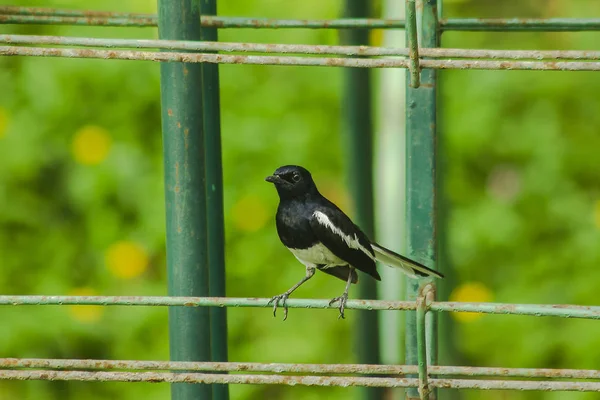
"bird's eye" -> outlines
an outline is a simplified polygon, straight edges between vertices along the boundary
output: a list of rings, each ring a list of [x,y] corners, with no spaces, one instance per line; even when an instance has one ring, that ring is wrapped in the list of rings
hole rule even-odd
[[[298,173],[294,173],[292,177],[292,180],[295,182],[299,182],[300,180],[300,175]]]

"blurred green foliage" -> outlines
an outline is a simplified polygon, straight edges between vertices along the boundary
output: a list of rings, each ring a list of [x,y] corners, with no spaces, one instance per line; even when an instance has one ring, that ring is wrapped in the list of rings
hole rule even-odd
[[[166,295],[164,215],[158,64],[148,62],[8,57],[0,58],[0,292],[6,294]],[[448,218],[443,233],[448,244],[452,285],[460,288],[470,281],[500,302],[597,304],[600,259],[599,74],[586,72],[446,71],[441,74],[440,108]],[[347,210],[352,210],[341,176],[344,165],[340,135],[341,69],[226,65],[221,66],[223,147],[227,253],[227,295],[245,297],[269,297],[287,288],[303,274],[301,266],[277,241],[273,220],[277,200],[273,189],[262,178],[281,164],[298,163],[311,169],[323,192]],[[168,359],[167,310],[162,308],[130,307],[4,307],[0,313],[0,357],[143,359]],[[457,321],[453,337],[443,342],[456,348],[455,364],[486,366],[569,368],[599,368],[600,328],[597,322],[509,316],[487,316]],[[267,309],[231,309],[228,314],[230,359],[236,361],[326,363],[353,362],[350,322],[335,319],[336,311],[291,310],[289,321],[274,320]],[[167,399],[169,385],[0,381],[0,399]],[[443,11],[447,17],[599,17],[600,7],[596,0],[535,1],[447,0]],[[598,46],[597,33],[448,33],[443,36],[444,47],[515,49],[593,49]],[[221,2],[221,15],[297,18],[335,18],[341,14],[342,1],[311,2]],[[338,33],[331,30],[231,30],[220,31],[222,41],[322,44],[338,44]],[[287,399],[346,398],[355,389],[264,386],[231,386],[232,399]],[[156,29],[48,26],[1,26],[0,32],[102,37],[156,38]],[[11,2],[20,5],[155,13],[155,0],[109,1],[56,0]],[[468,399],[592,399],[592,394],[487,392],[464,392]],[[341,287],[321,274],[298,291],[298,296],[326,298],[338,295]]]

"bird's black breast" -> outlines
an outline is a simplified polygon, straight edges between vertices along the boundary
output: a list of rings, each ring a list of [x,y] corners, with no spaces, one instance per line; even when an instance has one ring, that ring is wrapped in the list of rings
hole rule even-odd
[[[304,202],[298,201],[282,201],[279,205],[276,216],[276,225],[278,234],[281,241],[287,248],[302,249],[308,248],[319,242],[315,234],[314,234],[310,225],[309,219],[311,211]]]

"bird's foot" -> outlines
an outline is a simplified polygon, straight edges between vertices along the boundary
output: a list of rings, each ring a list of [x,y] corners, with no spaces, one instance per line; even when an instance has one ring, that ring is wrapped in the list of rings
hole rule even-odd
[[[337,319],[345,319],[344,311],[348,298],[348,293],[344,293],[340,296],[332,299],[329,303],[330,306],[337,302],[339,302],[339,308],[340,314]]]
[[[284,309],[284,316],[283,321],[287,320],[288,313],[287,300],[289,296],[289,292],[287,292],[280,295],[274,296],[271,299],[267,304],[268,306],[272,303],[274,304],[273,309],[273,313],[274,317],[276,316],[276,312],[280,301],[282,302],[281,304]]]

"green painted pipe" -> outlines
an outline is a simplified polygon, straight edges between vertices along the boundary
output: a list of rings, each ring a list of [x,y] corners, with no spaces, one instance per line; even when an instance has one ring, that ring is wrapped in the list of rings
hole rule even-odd
[[[437,241],[436,231],[437,217],[436,192],[436,137],[437,133],[436,102],[436,71],[432,69],[424,69],[421,73],[421,86],[417,88],[410,87],[410,77],[407,73],[406,101],[407,175],[407,226],[408,252],[411,257],[426,264],[430,267],[436,269]],[[439,47],[439,28],[437,14],[437,0],[423,0],[420,42],[421,47]],[[411,311],[406,315],[406,364],[410,365],[418,363],[417,329],[415,312]],[[427,355],[432,364],[437,364],[437,314],[427,313],[428,322],[427,326],[430,331],[425,334],[433,340],[427,341]],[[410,278],[407,284],[407,296],[409,300],[415,300],[420,287],[424,283]],[[407,399],[419,399],[419,394],[416,388],[408,388]],[[434,389],[433,398],[437,397]]]
[[[165,178],[168,290],[169,296],[209,296],[209,287],[205,174],[205,167],[202,98],[202,64],[175,62],[161,64],[161,99]],[[174,361],[210,361],[210,321],[208,308],[189,308],[171,307],[169,313],[170,358]],[[199,0],[159,0],[158,5],[159,38],[163,39],[186,40],[200,40],[200,15]],[[172,383],[172,400],[212,400],[211,386],[199,384]]]

